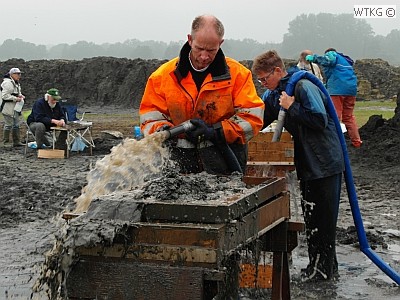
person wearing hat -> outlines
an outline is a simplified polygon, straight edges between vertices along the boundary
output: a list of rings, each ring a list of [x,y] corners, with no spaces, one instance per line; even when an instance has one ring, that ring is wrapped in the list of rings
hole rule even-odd
[[[0,110],[3,115],[4,119],[3,136],[3,146],[11,146],[9,138],[11,132],[13,137],[12,145],[15,147],[23,146],[20,140],[20,127],[19,129],[21,110],[24,103],[25,96],[21,92],[20,80],[21,76],[21,72],[19,68],[12,68],[4,77],[3,81],[1,85],[1,91]]]
[[[46,132],[50,132],[50,128],[56,126],[61,127],[65,127],[66,123],[66,118],[63,110],[61,106],[58,102],[61,98],[59,90],[55,88],[51,88],[46,93],[43,98],[36,100],[32,108],[32,111],[27,120],[28,125],[35,137],[38,149],[51,146],[51,142],[46,137]],[[60,131],[60,132],[55,145],[57,149],[65,150],[66,145],[67,131]]]

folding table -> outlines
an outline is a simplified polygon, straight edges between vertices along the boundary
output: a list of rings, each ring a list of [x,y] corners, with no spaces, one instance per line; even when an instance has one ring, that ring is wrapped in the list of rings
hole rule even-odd
[[[71,151],[71,147],[76,138],[86,144],[85,145],[89,147],[89,151],[91,156],[93,153],[93,149],[95,146],[92,136],[92,122],[82,121],[74,121],[69,123],[64,127],[51,127],[53,138],[53,149],[55,149],[56,135],[56,131],[67,131],[67,137],[66,141],[67,147],[67,158],[69,158],[69,152]]]

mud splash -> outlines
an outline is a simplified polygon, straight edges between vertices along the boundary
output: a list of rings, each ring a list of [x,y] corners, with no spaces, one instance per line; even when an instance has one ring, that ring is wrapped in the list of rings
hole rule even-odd
[[[90,171],[87,177],[88,184],[83,188],[82,194],[76,200],[76,207],[73,213],[81,213],[87,211],[92,199],[101,195],[111,194],[116,191],[125,191],[130,190],[159,175],[162,171],[162,167],[169,159],[169,150],[161,144],[165,141],[166,135],[162,133],[155,133],[141,140],[126,139],[120,144],[111,149],[111,153],[100,160],[96,162],[95,168]]]
[[[173,166],[169,158],[169,150],[163,146],[166,135],[161,133],[156,133],[141,140],[127,139],[111,149],[111,153],[102,159],[97,161],[94,168],[87,175],[87,184],[82,190],[82,194],[75,200],[76,206],[74,213],[80,213],[78,217],[68,222],[62,219],[62,215],[57,216],[55,220],[58,231],[53,248],[45,254],[45,262],[41,268],[40,275],[33,287],[34,294],[38,295],[45,292],[49,299],[66,299],[66,281],[72,265],[79,259],[75,256],[75,248],[83,246],[87,247],[97,244],[111,244],[115,235],[124,225],[128,221],[140,221],[134,217],[127,220],[114,212],[117,210],[128,211],[130,216],[141,216],[133,212],[139,207],[130,205],[128,210],[121,209],[121,203],[114,201],[105,207],[94,206],[92,210],[86,213],[91,205],[92,201],[100,196],[134,189],[160,175],[166,165]],[[39,299],[37,295],[32,297]]]

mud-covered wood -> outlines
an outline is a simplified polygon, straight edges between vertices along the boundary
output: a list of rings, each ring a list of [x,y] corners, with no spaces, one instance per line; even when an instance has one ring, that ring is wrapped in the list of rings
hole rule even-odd
[[[246,168],[246,177],[258,177],[262,178],[269,177],[286,177],[289,173],[294,171],[295,167],[294,163],[278,162],[274,163],[266,162],[248,162]]]
[[[169,299],[173,300],[184,299],[203,299],[203,270],[200,268],[183,268],[157,264],[143,264],[128,260],[112,258],[101,260],[96,259],[92,257],[85,257],[73,268],[67,281],[67,287],[69,299],[96,299],[100,300],[105,299],[121,300],[132,299],[140,300],[157,299]]]
[[[249,213],[241,219],[223,224],[201,224],[183,223],[179,224],[165,223],[135,223],[122,235],[116,237],[113,245],[105,247],[101,245],[88,248],[78,248],[77,253],[84,256],[123,257],[130,260],[145,261],[169,261],[171,264],[197,266],[212,268],[218,268],[226,255],[243,247],[248,243],[258,238],[273,227],[289,218],[290,213],[289,206],[289,197],[287,193],[283,193],[279,197]]]
[[[286,190],[286,180],[283,178],[273,178],[253,188],[250,188],[248,192],[243,195],[235,195],[222,200],[205,202],[199,201],[190,201],[190,199],[184,203],[168,202],[169,201],[157,202],[150,202],[146,203],[142,212],[142,221],[157,221],[190,222],[197,223],[227,223],[233,220],[241,218],[251,211],[264,204],[274,199],[284,191]]]
[[[83,247],[75,249],[79,260],[68,277],[67,284],[69,298],[110,299],[212,299],[216,296],[225,299],[237,298],[238,292],[239,265],[236,252],[287,220],[290,216],[289,194],[286,190],[286,178],[272,178],[250,188],[249,193],[218,201],[216,205],[201,203],[175,203],[138,201],[144,207],[141,221],[132,223],[122,232],[117,234],[112,245],[96,245],[92,247]],[[139,290],[138,286],[146,287]],[[187,218],[182,217],[187,214]]]
[[[270,230],[262,237],[263,246],[263,250],[272,252],[277,251],[289,252],[293,251],[296,246],[297,248],[298,242],[298,232],[304,231],[304,222],[295,222],[287,221],[281,223]]]

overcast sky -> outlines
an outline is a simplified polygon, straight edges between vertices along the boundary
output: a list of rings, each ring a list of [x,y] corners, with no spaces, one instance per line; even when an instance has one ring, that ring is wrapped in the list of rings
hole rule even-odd
[[[289,22],[301,14],[317,14],[322,12],[335,14],[348,13],[353,13],[353,6],[357,4],[395,5],[398,0],[361,0],[353,1],[349,0],[321,1],[315,0],[297,1],[237,0],[200,0],[196,1],[188,0],[19,0],[9,3],[2,11],[0,19],[0,43],[7,39],[19,38],[27,42],[38,44],[51,45],[63,43],[72,44],[83,40],[97,44],[123,42],[129,39],[166,41],[165,42],[185,40],[190,30],[191,23],[194,17],[206,13],[215,15],[225,24],[225,39],[240,39],[249,38],[262,42],[281,42],[289,26]],[[376,34],[386,35],[393,29],[400,29],[400,17],[389,19],[366,19]],[[400,9],[400,4],[398,4],[396,14]]]

